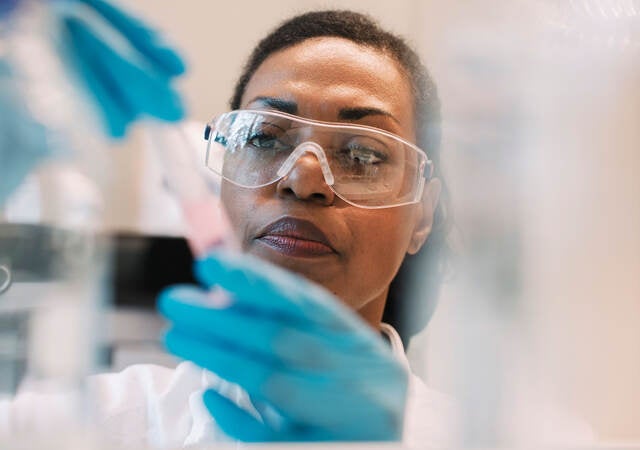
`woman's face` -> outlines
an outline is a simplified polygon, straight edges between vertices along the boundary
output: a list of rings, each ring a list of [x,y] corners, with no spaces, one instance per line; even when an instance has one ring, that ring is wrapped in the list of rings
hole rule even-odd
[[[303,275],[323,285],[357,312],[373,326],[378,327],[382,315],[389,285],[407,252],[413,253],[418,250],[428,235],[437,194],[426,192],[424,203],[383,209],[363,209],[348,204],[335,195],[326,183],[316,156],[310,153],[299,159],[289,174],[277,182],[259,189],[241,188],[224,181],[222,187],[222,198],[245,251]],[[416,133],[412,91],[410,83],[395,60],[383,53],[341,38],[314,38],[271,55],[262,63],[248,83],[240,108],[279,110],[307,118],[333,122],[348,122],[376,127],[388,131],[414,142]],[[427,192],[434,186],[428,183]]]

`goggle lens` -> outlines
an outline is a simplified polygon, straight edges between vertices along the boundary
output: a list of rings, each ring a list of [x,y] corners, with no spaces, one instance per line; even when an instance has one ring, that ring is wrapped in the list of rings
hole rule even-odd
[[[207,167],[231,182],[244,187],[257,188],[273,183],[285,176],[298,158],[309,150],[316,154],[325,174],[325,179],[337,195],[353,205],[368,208],[392,207],[419,201],[424,183],[424,169],[432,164],[420,149],[387,132],[370,127],[314,121],[279,112],[239,110],[220,115],[208,127]]]

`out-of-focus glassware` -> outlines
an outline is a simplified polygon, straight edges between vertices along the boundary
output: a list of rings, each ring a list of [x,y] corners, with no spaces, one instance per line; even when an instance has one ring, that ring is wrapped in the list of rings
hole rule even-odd
[[[84,390],[87,375],[97,370],[102,321],[98,318],[108,295],[106,280],[108,269],[108,241],[101,232],[109,175],[109,164],[99,128],[91,110],[73,87],[73,80],[56,55],[57,31],[46,10],[46,2],[26,1],[19,4],[9,20],[0,22],[0,55],[11,69],[11,75],[0,78],[3,88],[14,89],[32,121],[44,130],[46,151],[56,158],[44,159],[30,175],[37,183],[36,207],[40,212],[38,220],[32,223],[0,221],[0,288],[0,340],[0,393],[4,399],[14,398],[24,391],[63,395],[67,406],[55,418],[56,433],[46,436],[51,447],[72,448],[90,424],[90,408]],[[21,430],[11,434],[12,446],[38,442],[38,430]],[[12,144],[20,152],[23,136],[16,132],[16,140]]]

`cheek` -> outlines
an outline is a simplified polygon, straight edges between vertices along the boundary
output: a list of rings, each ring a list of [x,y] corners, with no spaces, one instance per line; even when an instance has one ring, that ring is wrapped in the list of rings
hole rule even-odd
[[[223,205],[230,219],[234,226],[238,227],[238,216],[242,210],[241,203],[243,203],[242,198],[235,193],[233,188],[230,188],[227,182],[223,181],[221,186],[220,197]]]
[[[406,254],[413,230],[414,215],[408,211],[397,208],[396,211],[390,212],[376,211],[373,217],[365,215],[356,222],[352,222],[350,227],[355,238],[353,242],[352,254],[353,258],[351,266],[358,276],[366,277],[370,283],[377,281],[383,284],[388,284],[394,276]]]
[[[223,181],[220,194],[221,199],[238,239],[243,247],[246,245],[246,236],[248,227],[250,223],[250,218],[254,216],[256,207],[260,199],[260,190],[254,189],[243,189]]]
[[[359,236],[357,240],[361,243],[364,249],[383,248],[387,250],[391,250],[395,253],[405,253],[414,227],[414,219],[413,208],[407,207],[395,208],[365,211],[356,221],[352,221],[351,228],[354,232],[354,236]],[[365,214],[370,211],[374,214]]]

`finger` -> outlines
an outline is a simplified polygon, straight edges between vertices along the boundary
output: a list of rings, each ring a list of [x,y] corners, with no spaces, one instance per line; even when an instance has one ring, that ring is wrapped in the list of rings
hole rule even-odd
[[[160,70],[167,76],[176,76],[184,73],[186,69],[185,63],[177,52],[162,42],[158,34],[140,20],[107,2],[103,0],[80,0],[97,12],[126,38],[134,48],[156,65],[156,69]]]
[[[329,371],[348,363],[360,353],[353,350],[347,339],[340,339],[342,336],[328,330],[297,329],[294,324],[240,309],[231,301],[226,306],[219,308],[208,306],[208,293],[199,288],[188,286],[178,286],[167,289],[160,294],[158,301],[158,308],[162,315],[182,329],[189,330],[190,334],[202,337],[207,340],[214,339],[220,341],[220,345],[231,345],[242,351],[266,360],[300,370]]]
[[[246,442],[268,442],[280,440],[276,432],[246,411],[242,409],[230,400],[213,390],[207,390],[203,395],[203,402],[210,413],[224,433],[235,439]]]
[[[168,330],[164,337],[164,344],[168,351],[179,357],[193,362],[198,365],[215,373],[225,380],[238,384],[257,398],[264,398],[264,389],[267,382],[276,372],[274,367],[265,361],[250,357],[218,341],[203,342],[201,338],[193,337],[183,330],[174,327]]]
[[[195,262],[196,277],[206,286],[218,285],[232,293],[237,304],[279,317],[287,317],[305,323],[313,323],[335,329],[360,330],[365,329],[362,321],[336,298],[322,287],[303,278],[267,262],[251,256],[222,250],[218,250]]]
[[[254,360],[258,358],[268,364],[273,365],[279,364],[280,360],[271,352],[270,345],[278,331],[272,324],[257,317],[252,320],[246,320],[238,319],[235,314],[228,314],[229,305],[221,308],[208,306],[209,294],[196,287],[190,286],[178,286],[166,289],[160,295],[158,301],[158,310],[166,318],[179,330],[186,330],[189,336],[218,347],[231,349],[236,354],[242,353],[246,358]]]
[[[134,113],[145,113],[158,118],[169,121],[180,120],[184,115],[184,110],[181,99],[171,88],[167,78],[143,67],[139,67],[133,62],[126,59],[98,37],[82,20],[75,17],[68,17],[64,21],[78,47],[80,57],[87,61],[87,67],[93,71],[93,79],[104,80],[107,93],[116,98]]]
[[[346,394],[341,392],[329,397],[321,395],[330,391],[327,387],[332,381],[310,375],[302,376],[288,372],[286,367],[276,367],[256,358],[248,357],[232,348],[222,345],[218,341],[205,342],[188,334],[182,330],[172,328],[166,334],[164,339],[166,348],[174,355],[192,362],[215,373],[223,379],[241,386],[252,398],[272,404],[288,419],[308,418],[310,423],[326,423],[335,421],[335,411],[331,412],[326,405],[317,407],[327,401],[334,403]],[[313,409],[308,405],[314,405]]]
[[[302,376],[298,374],[278,376],[272,377],[262,391],[265,399],[276,407],[286,419],[317,428],[328,430],[338,430],[343,428],[346,423],[354,424],[362,419],[371,424],[381,424],[388,415],[387,410],[384,406],[377,403],[375,393],[363,391],[363,373],[358,374],[358,379],[347,380],[338,373],[336,377],[330,374],[323,376]]]
[[[99,75],[95,67],[99,63],[93,60],[93,52],[91,48],[86,48],[91,44],[83,37],[84,31],[78,27],[76,21],[64,20],[63,24],[68,42],[67,48],[72,50],[72,56],[75,64],[90,93],[94,96],[99,107],[100,113],[108,133],[115,138],[122,138],[126,133],[127,125],[134,120],[136,114],[133,107],[126,102],[120,95],[113,95],[119,90],[117,81],[111,77],[107,70]]]
[[[229,436],[242,442],[312,442],[344,440],[347,434],[336,429],[326,429],[306,424],[284,424],[278,421],[279,427],[276,429],[257,419],[227,398],[212,390],[207,390],[203,395],[203,402],[220,428]],[[369,426],[371,424],[360,424],[360,428]]]

